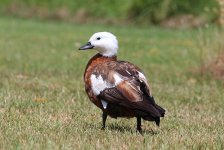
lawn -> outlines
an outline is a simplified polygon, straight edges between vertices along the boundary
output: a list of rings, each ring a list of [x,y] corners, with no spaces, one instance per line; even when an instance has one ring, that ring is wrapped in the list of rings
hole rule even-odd
[[[190,30],[175,30],[152,27],[105,26],[96,24],[82,25],[67,24],[60,22],[49,22],[8,18],[2,17],[0,21],[0,149],[7,149],[129,149],[224,149],[224,97],[223,84],[209,77],[204,77],[196,73],[201,63],[201,57],[208,53],[207,49],[217,46],[209,40],[216,41],[214,33],[219,29],[213,26],[205,28]],[[96,31],[110,31],[118,37],[120,47],[119,52],[119,59],[128,60],[143,69],[148,79],[158,104],[167,109],[166,117],[160,121],[162,126],[158,127],[152,122],[143,121],[143,136],[136,132],[136,119],[108,119],[105,131],[101,131],[101,111],[89,101],[84,91],[83,74],[87,62],[95,51],[77,51],[78,47],[86,43],[90,36]],[[211,49],[209,53],[216,54],[215,50]],[[208,40],[207,45],[200,42]]]

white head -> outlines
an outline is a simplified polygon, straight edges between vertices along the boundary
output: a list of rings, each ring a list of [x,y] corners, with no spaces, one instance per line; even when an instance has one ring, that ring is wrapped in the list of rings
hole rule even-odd
[[[96,33],[95,33],[90,37],[89,42],[85,45],[79,48],[79,50],[81,50],[94,49],[98,51],[101,55],[109,57],[114,56],[117,54],[118,46],[118,42],[116,38],[112,33],[106,32],[98,32]]]

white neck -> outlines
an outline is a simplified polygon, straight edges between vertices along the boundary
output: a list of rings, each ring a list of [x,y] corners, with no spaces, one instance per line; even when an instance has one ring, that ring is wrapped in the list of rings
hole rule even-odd
[[[116,56],[116,53],[110,52],[105,52],[101,53],[100,51],[100,54],[107,57],[111,57]]]
[[[101,55],[108,57],[116,56],[117,54],[117,50],[118,48],[117,47],[113,48],[112,48],[106,47],[108,48],[99,48],[98,50]]]

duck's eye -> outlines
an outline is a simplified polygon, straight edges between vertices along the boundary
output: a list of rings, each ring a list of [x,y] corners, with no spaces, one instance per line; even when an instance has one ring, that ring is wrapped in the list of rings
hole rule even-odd
[[[97,36],[97,40],[100,40],[102,38],[98,37]]]

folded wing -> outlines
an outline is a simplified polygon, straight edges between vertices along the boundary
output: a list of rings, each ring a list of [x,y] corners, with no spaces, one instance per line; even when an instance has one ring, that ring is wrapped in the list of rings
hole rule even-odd
[[[148,85],[147,81],[144,75],[139,68],[130,63],[121,61],[113,62],[106,63],[96,67],[94,73],[96,77],[102,78],[101,82],[104,83],[100,87],[102,88],[98,92],[97,97],[100,99],[105,101],[109,104],[115,104],[129,108],[135,110],[138,115],[144,119],[152,121],[156,121],[158,126],[160,120],[159,118],[164,116],[165,110],[156,104],[153,97],[151,95],[150,89]],[[100,86],[95,84],[93,87]]]

